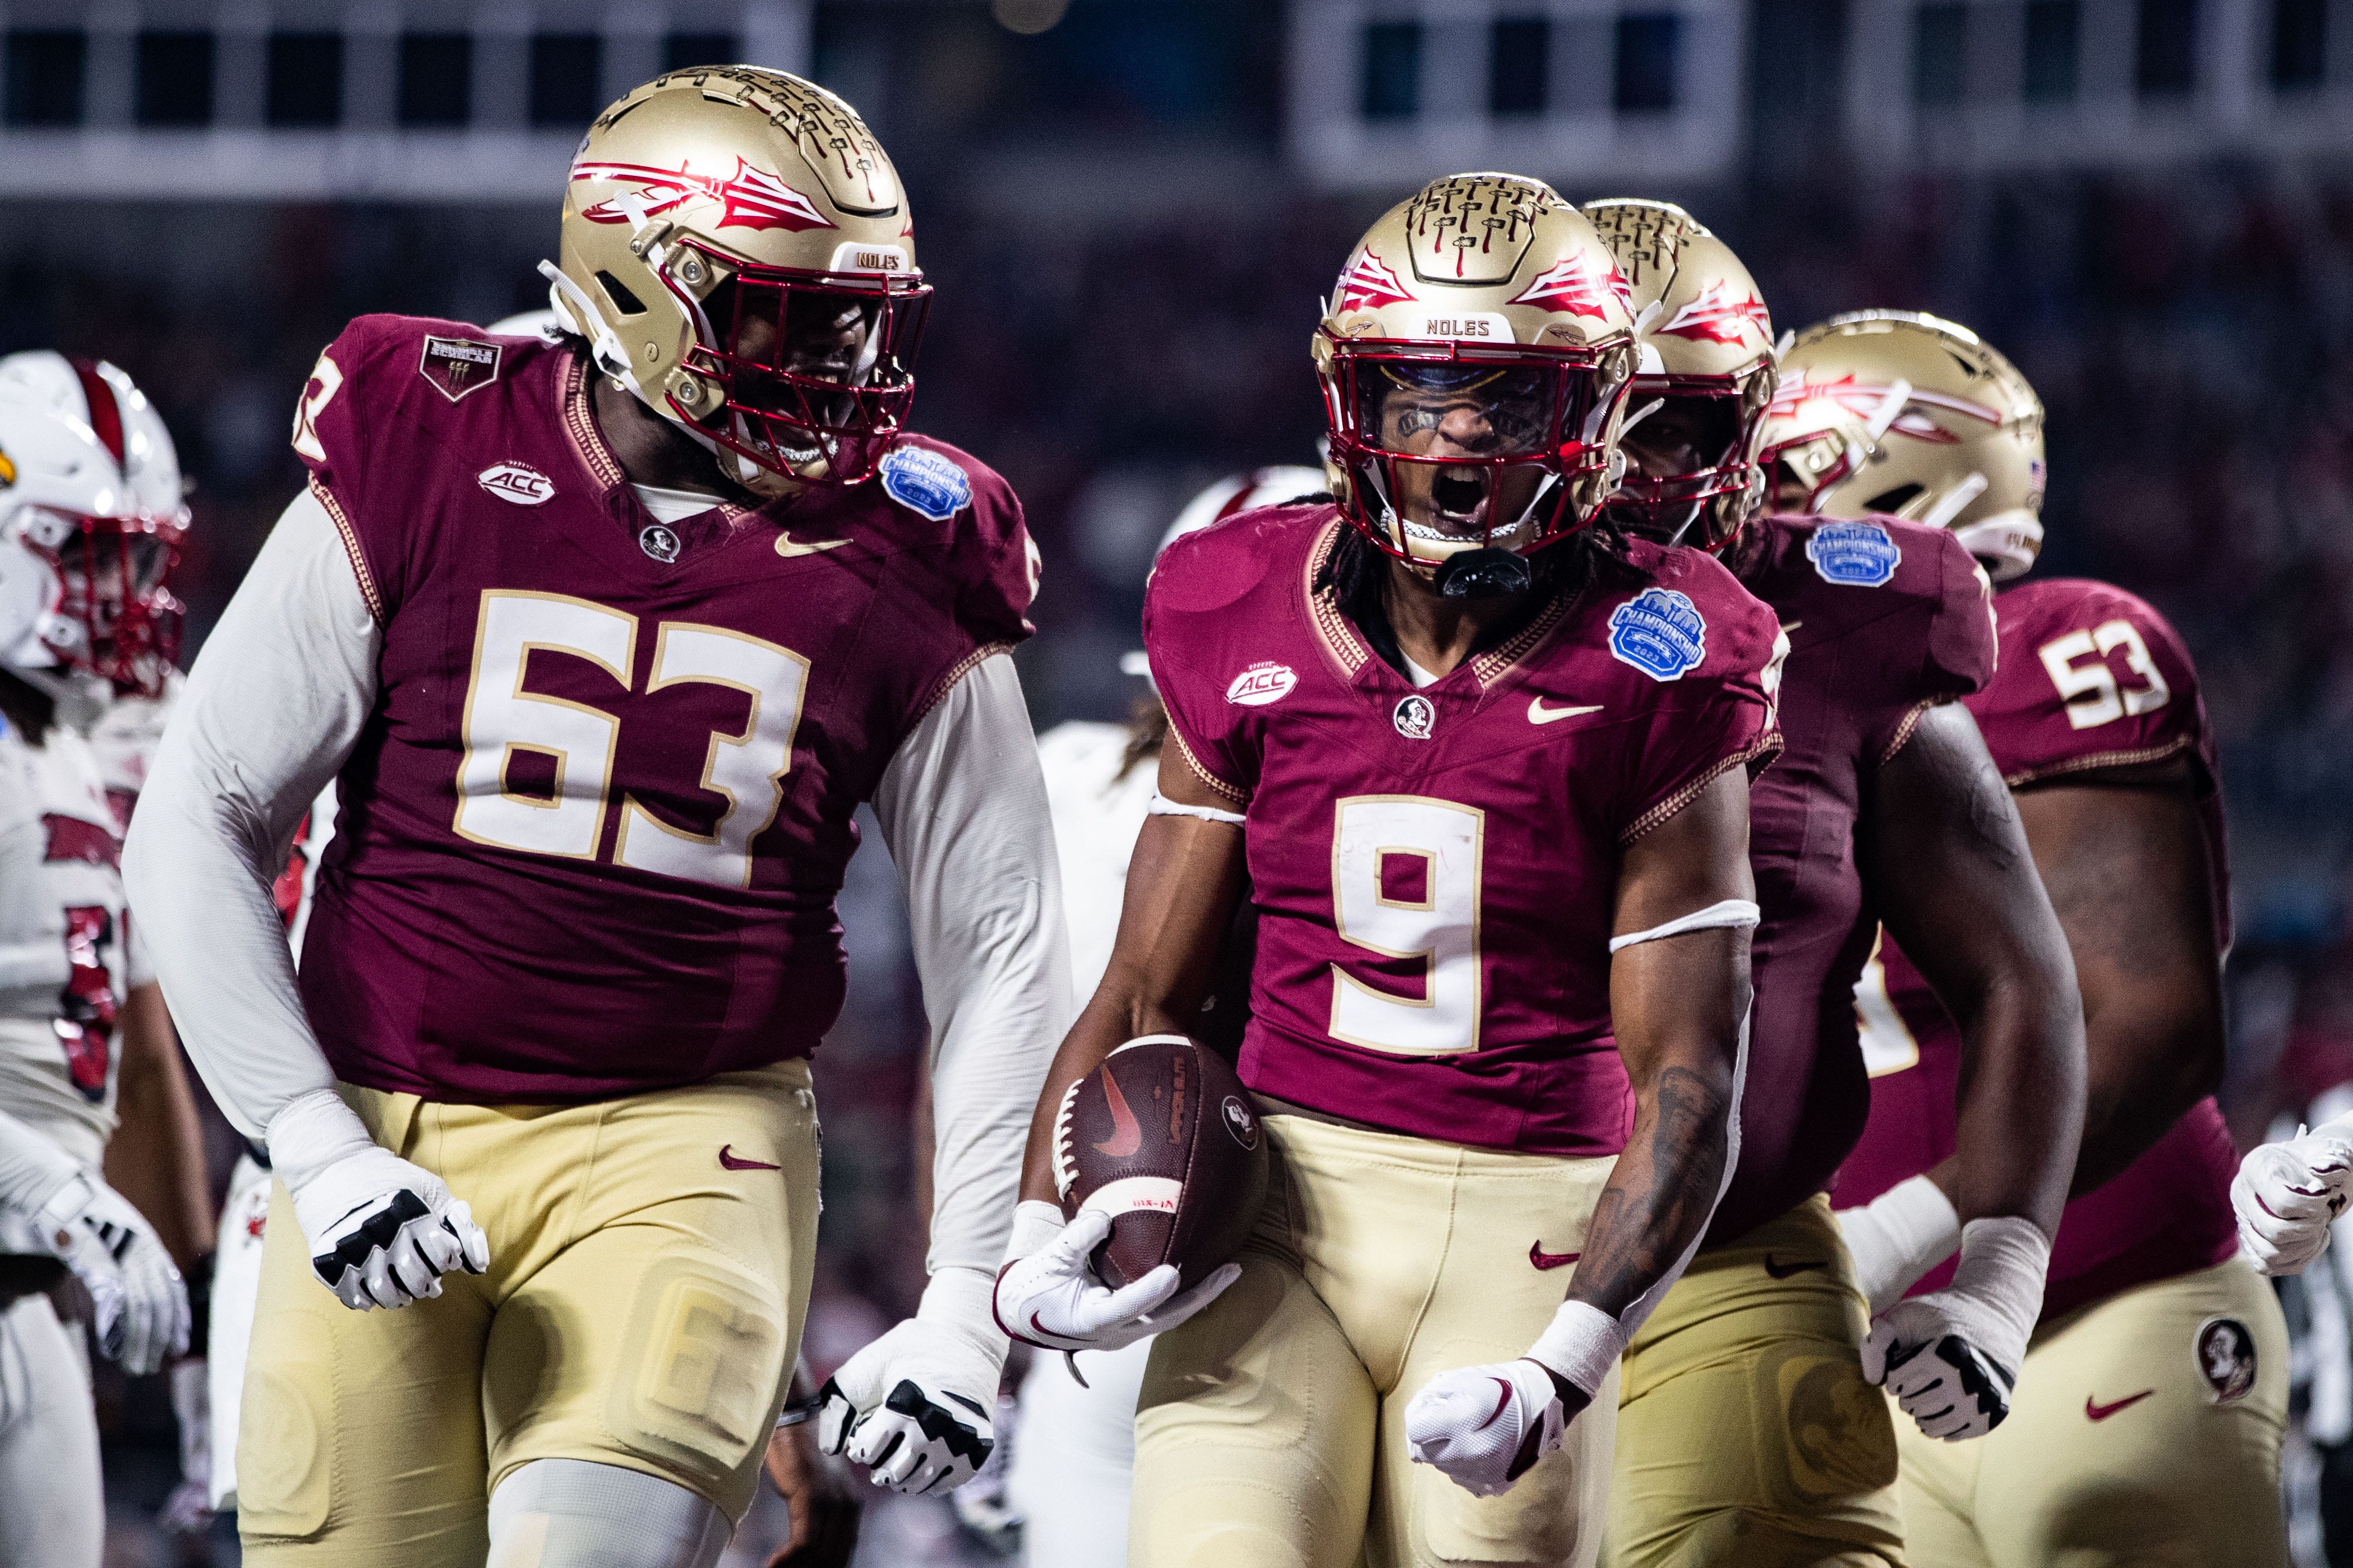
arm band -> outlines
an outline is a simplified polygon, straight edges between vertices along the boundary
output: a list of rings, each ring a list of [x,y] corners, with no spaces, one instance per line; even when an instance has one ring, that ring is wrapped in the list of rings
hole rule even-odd
[[[1155,792],[1147,807],[1148,815],[1187,816],[1211,822],[1243,826],[1247,821],[1243,815],[1213,807],[1176,803]]]
[[[1628,947],[1699,930],[1733,927],[1754,928],[1761,920],[1760,907],[1753,900],[1728,899],[1647,930],[1610,938],[1608,950],[1613,954]]]

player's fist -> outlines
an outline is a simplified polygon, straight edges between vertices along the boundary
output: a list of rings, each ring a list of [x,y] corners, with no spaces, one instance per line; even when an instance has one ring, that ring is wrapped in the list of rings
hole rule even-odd
[[[1513,1362],[1459,1368],[1437,1374],[1409,1402],[1404,1426],[1412,1462],[1430,1464],[1464,1489],[1482,1497],[1499,1496],[1540,1459],[1561,1446],[1566,1426],[1577,1413],[1567,1408],[1553,1373],[1535,1361],[1524,1358]]]
[[[1180,1295],[1179,1270],[1164,1264],[1116,1291],[1095,1279],[1087,1259],[1109,1237],[1113,1224],[1110,1215],[1092,1209],[1065,1225],[1057,1205],[1032,1199],[1017,1209],[1013,1257],[997,1276],[991,1305],[997,1327],[1010,1337],[1039,1348],[1063,1352],[1118,1350],[1184,1321],[1208,1305],[1240,1275],[1239,1264],[1225,1264]]]
[[[2009,1412],[2015,1373],[1957,1331],[1936,1293],[1900,1303],[1874,1323],[1862,1349],[1862,1367],[1868,1380],[1884,1386],[1926,1436],[1955,1442],[1983,1436],[2003,1422]]]
[[[869,1469],[872,1483],[907,1493],[949,1492],[976,1474],[994,1446],[991,1422],[1007,1342],[988,1319],[989,1276],[971,1268],[945,1268],[933,1277],[915,1318],[902,1322],[844,1363],[819,1392],[818,1444],[821,1452],[842,1456]]]
[[[67,1265],[89,1290],[97,1310],[95,1326],[100,1350],[134,1375],[158,1371],[167,1356],[186,1351],[190,1328],[190,1310],[183,1280],[158,1237],[136,1210],[96,1175],[78,1171],[51,1194],[34,1217],[44,1246]]]
[[[374,1143],[358,1118],[331,1090],[320,1089],[293,1100],[270,1121],[269,1142],[274,1167],[293,1200],[295,1215],[319,1279],[345,1306],[359,1310],[398,1308],[441,1294],[441,1276],[456,1269],[482,1274],[490,1260],[488,1240],[465,1203],[456,1200],[438,1176]]]
[[[2317,1131],[2255,1148],[2244,1159],[2230,1187],[2242,1250],[2266,1276],[2298,1275],[2327,1248],[2331,1222],[2345,1211],[2353,1184],[2353,1144],[2337,1122]]]

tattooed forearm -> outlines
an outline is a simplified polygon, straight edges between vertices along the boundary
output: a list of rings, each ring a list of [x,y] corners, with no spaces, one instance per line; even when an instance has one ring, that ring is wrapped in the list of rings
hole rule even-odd
[[[1662,1071],[1651,1093],[1639,1106],[1634,1130],[1597,1205],[1569,1295],[1617,1317],[1663,1276],[1705,1226],[1720,1194],[1732,1101],[1728,1087],[1713,1085],[1691,1068],[1672,1065]]]

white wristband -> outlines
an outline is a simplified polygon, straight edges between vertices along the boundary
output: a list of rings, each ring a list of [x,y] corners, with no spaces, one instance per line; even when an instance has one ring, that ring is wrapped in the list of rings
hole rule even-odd
[[[363,1121],[331,1089],[315,1089],[290,1100],[271,1118],[264,1135],[272,1167],[290,1192],[298,1192],[309,1180],[333,1162],[375,1147]]]
[[[946,1265],[932,1274],[917,1307],[914,1321],[961,1338],[1001,1366],[1009,1349],[1009,1341],[997,1325],[993,1307],[996,1275],[977,1268]]]
[[[2031,1220],[2018,1215],[1975,1219],[1963,1227],[1958,1260],[1952,1284],[1942,1293],[1949,1318],[1982,1350],[2014,1371],[2021,1363],[2041,1311],[2051,1254],[2051,1239]]]
[[[1874,1315],[1894,1305],[1924,1275],[1951,1255],[1959,1243],[1962,1225],[1951,1202],[1925,1173],[1906,1179],[1866,1205],[1840,1212],[1838,1218],[1862,1288]]]
[[[1628,1340],[1614,1318],[1588,1303],[1573,1300],[1563,1302],[1547,1328],[1525,1355],[1560,1376],[1590,1396],[1596,1394],[1624,1351]]]
[[[1226,825],[1245,826],[1247,819],[1243,815],[1213,807],[1173,802],[1155,791],[1147,807],[1147,815],[1187,816]]]
[[[1731,927],[1752,928],[1761,922],[1760,906],[1753,900],[1728,899],[1647,930],[1612,937],[1608,943],[1609,952],[1613,954],[1628,947],[1699,930]]]
[[[1025,1200],[1017,1205],[1005,1261],[1008,1264],[1031,1255],[1053,1239],[1067,1223],[1059,1205],[1040,1200]]]

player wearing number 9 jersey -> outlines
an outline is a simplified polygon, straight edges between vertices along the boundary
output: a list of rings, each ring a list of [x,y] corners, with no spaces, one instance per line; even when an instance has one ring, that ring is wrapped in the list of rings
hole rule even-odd
[[[1577,212],[1539,183],[1485,174],[1437,181],[1381,220],[1350,257],[1315,344],[1332,425],[1336,504],[1250,511],[1170,545],[1147,591],[1145,640],[1171,725],[1106,976],[1059,1054],[1034,1123],[1015,1245],[996,1297],[1000,1321],[1055,1348],[1119,1342],[1159,1326],[1140,1401],[1128,1561],[1134,1565],[1589,1563],[1598,1546],[1624,1338],[1682,1266],[1720,1194],[1736,1124],[1747,928],[1757,918],[1746,858],[1746,772],[1772,752],[1778,635],[1771,616],[1704,554],[1587,532],[1607,491],[1632,353],[1631,321],[1606,252]],[[1268,1200],[1239,1259],[1168,1301],[1113,1297],[1070,1267],[1047,1154],[1060,1090],[1133,1036],[1178,1026],[1196,1013],[1246,872],[1259,925],[1240,1075],[1258,1098],[1273,1157]]]
[[[797,78],[732,67],[671,74],[634,91],[592,127],[572,170],[557,298],[575,332],[564,341],[492,335],[458,322],[362,317],[327,349],[303,395],[293,437],[310,476],[192,671],[134,826],[130,877],[196,1061],[241,1131],[266,1141],[276,1174],[237,1453],[240,1522],[250,1561],[709,1564],[744,1509],[794,1360],[813,1259],[818,1147],[808,1058],[841,1005],[844,961],[833,903],[871,799],[904,882],[934,1037],[938,1150],[930,1283],[918,1315],[849,1360],[827,1391],[822,1438],[896,1486],[954,1487],[983,1461],[1005,1342],[987,1321],[987,1284],[1002,1255],[1024,1120],[1069,1000],[1058,881],[1034,742],[1006,650],[1026,636],[1035,563],[1015,498],[986,467],[901,425],[923,287],[890,162],[848,105]],[[339,807],[294,973],[269,891],[297,822],[330,776]]]
[[[2047,1288],[2008,1423],[1980,1442],[1954,1447],[1900,1430],[1902,1498],[1911,1560],[1940,1568],[2020,1568],[2049,1563],[2280,1564],[2286,1561],[2278,1479],[2287,1389],[2285,1327],[2271,1291],[2235,1255],[2232,1142],[2211,1095],[2223,1068],[2220,965],[2231,942],[2227,870],[2216,749],[2188,651],[2161,614],[2135,595],[2097,581],[2047,579],[2015,583],[1995,599],[2001,659],[1992,682],[1965,701],[2019,805],[2031,848],[2077,961],[2087,1026],[2087,1113],[2070,1197],[2053,1240]],[[1968,330],[1928,317],[1870,311],[1801,334],[1789,360],[1810,381],[1905,384],[1903,411],[1876,444],[1883,453],[1822,502],[1833,513],[1891,484],[1920,485],[1919,507],[1943,515],[2000,579],[2030,569],[2041,542],[2041,405],[2013,366]],[[1957,1032],[1912,953],[1886,937],[1857,993],[1873,1071],[1871,1117],[1833,1194],[1875,1306],[1944,1288],[1952,1237],[1943,1194],[1968,1176],[1954,1109],[1961,1066]]]

